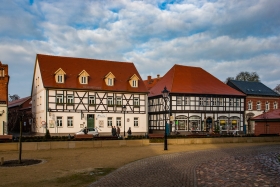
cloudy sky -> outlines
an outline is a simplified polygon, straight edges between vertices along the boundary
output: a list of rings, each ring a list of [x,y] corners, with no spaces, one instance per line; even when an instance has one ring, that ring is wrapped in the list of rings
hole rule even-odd
[[[143,80],[150,74],[153,78],[158,74],[163,75],[175,64],[200,67],[209,72],[223,82],[228,77],[235,77],[240,71],[257,72],[262,82],[272,89],[280,82],[280,0],[274,0],[130,0],[11,0],[0,0],[0,61],[4,64],[8,64],[10,77],[9,94],[17,94],[21,97],[30,96],[36,53],[119,61],[134,62]]]

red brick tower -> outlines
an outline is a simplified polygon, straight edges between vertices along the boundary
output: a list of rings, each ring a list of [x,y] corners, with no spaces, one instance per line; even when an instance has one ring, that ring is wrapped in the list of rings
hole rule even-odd
[[[0,135],[7,134],[7,128],[8,110],[8,85],[9,81],[8,66],[7,64],[2,64],[0,60]]]

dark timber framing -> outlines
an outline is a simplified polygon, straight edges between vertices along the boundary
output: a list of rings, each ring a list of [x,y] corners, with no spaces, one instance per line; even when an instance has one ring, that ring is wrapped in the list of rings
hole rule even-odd
[[[214,131],[216,127],[221,125],[222,121],[227,120],[226,123],[232,125],[233,121],[237,121],[238,125],[237,126],[238,130],[242,130],[244,121],[245,97],[241,96],[220,95],[190,94],[181,94],[171,93],[169,97],[168,106],[171,106],[165,112],[164,107],[164,101],[161,96],[149,97],[148,101],[149,111],[149,117],[148,121],[149,125],[149,131],[151,132],[154,130],[164,130],[164,115],[166,115],[166,118],[169,122],[169,114],[173,116],[175,121],[178,120],[185,120],[186,126],[185,131],[192,131],[189,122],[192,120],[197,120],[199,123],[199,131],[210,131],[209,127],[205,128],[208,122],[214,125],[210,128]],[[174,128],[174,122],[173,125]]]

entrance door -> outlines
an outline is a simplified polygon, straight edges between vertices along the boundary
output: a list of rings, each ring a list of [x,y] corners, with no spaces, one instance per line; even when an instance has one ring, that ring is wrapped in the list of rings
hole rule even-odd
[[[90,128],[90,127],[94,128],[95,124],[94,126],[94,115],[92,114],[87,114],[87,127]]]
[[[212,120],[212,118],[207,118],[206,121],[206,131],[208,131],[209,132],[211,128],[211,131],[213,131]]]

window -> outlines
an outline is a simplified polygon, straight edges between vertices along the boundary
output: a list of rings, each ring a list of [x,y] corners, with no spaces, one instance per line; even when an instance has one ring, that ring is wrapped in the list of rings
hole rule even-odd
[[[138,81],[136,80],[132,80],[132,87],[138,87],[138,83],[137,85]]]
[[[231,98],[229,98],[229,106],[233,106],[233,99]]]
[[[215,106],[217,105],[217,98],[213,98],[212,101],[212,105]]]
[[[113,106],[114,102],[113,104],[113,97],[108,97],[107,100],[107,105],[109,106]]]
[[[121,97],[117,97],[116,100],[116,104],[117,106],[121,106],[122,104],[122,98]]]
[[[278,107],[277,102],[274,102],[274,109],[277,109]]]
[[[62,127],[63,123],[62,125],[62,117],[57,117],[56,123],[57,121],[56,125],[57,123],[57,127]]]
[[[95,103],[95,96],[89,96],[89,105],[94,105]]]
[[[72,104],[73,102],[73,95],[67,95],[67,102],[68,104]]]
[[[177,105],[182,105],[182,97],[181,96],[177,96]]]
[[[136,116],[134,119],[134,127],[138,127],[139,123],[138,118]]]
[[[87,84],[87,77],[86,76],[82,76],[81,79],[81,84]]]
[[[57,82],[59,83],[63,83],[63,75],[58,75],[57,78]]]
[[[219,98],[219,106],[223,106],[223,98]]]
[[[107,120],[107,126],[112,126],[112,117],[108,117]]]
[[[206,106],[209,106],[210,104],[210,99],[211,98],[207,97],[205,103]]]
[[[0,77],[4,77],[5,76],[4,69],[5,68],[1,68],[0,71]]]
[[[67,117],[67,126],[69,127],[73,127],[73,117]]]
[[[199,105],[202,106],[203,106],[204,99],[201,97],[199,99]]]
[[[63,103],[63,95],[57,95],[56,98],[56,103]]]
[[[117,126],[121,126],[121,117],[117,117],[116,120],[116,124]]]
[[[237,98],[236,101],[235,106],[238,107],[240,106],[240,99]]]
[[[266,102],[266,109],[268,112],[269,108],[269,102]]]
[[[108,86],[113,86],[113,79],[112,78],[108,78]]]
[[[139,98],[134,98],[133,103],[134,106],[139,106]]]
[[[261,106],[260,102],[257,102],[257,110],[261,110]]]
[[[252,110],[252,102],[250,100],[248,103],[248,110]]]
[[[185,97],[185,105],[189,105],[189,97]]]

